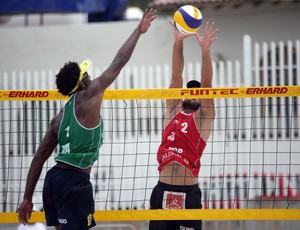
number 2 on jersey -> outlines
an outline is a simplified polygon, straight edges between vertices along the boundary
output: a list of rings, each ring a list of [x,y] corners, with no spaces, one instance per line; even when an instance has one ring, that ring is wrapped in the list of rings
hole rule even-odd
[[[187,133],[188,122],[187,124],[187,122],[183,122],[181,125],[182,127],[181,132],[186,133]]]

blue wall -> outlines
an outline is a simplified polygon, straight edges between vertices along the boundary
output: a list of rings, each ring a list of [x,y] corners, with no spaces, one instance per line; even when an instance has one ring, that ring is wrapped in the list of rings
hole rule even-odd
[[[21,14],[44,13],[74,13],[78,12],[82,13],[86,12],[92,15],[91,21],[106,21],[119,20],[123,18],[123,15],[127,7],[128,0],[11,0],[7,1],[1,0],[0,5],[0,14]]]

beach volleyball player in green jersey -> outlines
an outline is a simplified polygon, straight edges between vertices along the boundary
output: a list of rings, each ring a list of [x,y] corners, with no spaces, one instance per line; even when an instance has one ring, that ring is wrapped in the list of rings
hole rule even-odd
[[[98,159],[99,153],[99,149],[102,143],[102,138],[103,126],[100,114],[101,105],[105,91],[117,77],[122,69],[129,60],[138,41],[141,34],[146,33],[151,25],[151,24],[157,17],[155,9],[145,10],[143,17],[137,27],[121,47],[118,51],[112,62],[106,70],[98,77],[91,81],[87,71],[90,65],[90,61],[85,61],[79,65],[75,62],[69,62],[64,65],[56,76],[56,84],[59,92],[70,97],[70,99],[59,113],[53,118],[47,131],[33,158],[28,174],[23,200],[17,210],[20,223],[27,224],[30,218],[33,206],[32,199],[36,184],[39,178],[44,164],[59,143],[59,152],[55,159],[56,165],[47,172],[44,184],[43,193],[43,205],[46,217],[47,226],[55,226],[55,229],[70,230],[86,230],[96,225],[93,217],[94,209],[94,202],[93,198],[92,185],[90,181],[90,174],[93,163]]]

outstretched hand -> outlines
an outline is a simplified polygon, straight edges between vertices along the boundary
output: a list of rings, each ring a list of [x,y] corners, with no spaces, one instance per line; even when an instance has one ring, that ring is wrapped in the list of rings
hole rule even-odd
[[[217,34],[219,30],[217,29],[214,30],[215,21],[210,24],[211,23],[207,22],[205,28],[205,32],[203,36],[201,36],[197,33],[193,34],[196,36],[198,43],[201,47],[203,49],[210,49],[211,44],[216,40],[217,40],[216,34]]]
[[[155,20],[157,17],[156,12],[157,11],[151,8],[150,10],[146,9],[144,13],[143,17],[140,22],[138,27],[140,32],[142,33],[146,33],[150,26],[151,26],[151,22]]]

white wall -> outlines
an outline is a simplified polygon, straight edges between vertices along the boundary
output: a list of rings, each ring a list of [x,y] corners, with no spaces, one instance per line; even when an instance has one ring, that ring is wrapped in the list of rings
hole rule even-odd
[[[0,72],[6,71],[35,69],[40,70],[58,70],[67,60],[80,61],[86,58],[91,59],[96,67],[105,67],[109,64],[121,45],[137,25],[139,21],[110,22],[91,24],[86,24],[77,18],[78,22],[72,22],[69,26],[65,21],[60,25],[53,19],[47,19],[44,26],[30,25],[29,27],[5,26],[5,22],[0,28],[1,37],[0,41]],[[202,11],[205,21],[216,21],[216,26],[220,29],[219,38],[212,49],[213,59],[236,60],[242,60],[242,39],[244,34],[249,34],[255,41],[262,42],[295,40],[300,37],[299,23],[300,19],[300,4],[282,3],[276,6],[269,4],[265,4],[255,8],[251,5],[245,5],[239,8],[228,7],[219,9],[206,9]],[[172,29],[168,23],[168,18],[161,16],[158,20],[154,22],[148,33],[142,36],[128,65],[133,66],[170,63],[173,36]],[[200,51],[197,46],[195,39],[190,38],[186,41],[185,52],[185,62],[194,62],[200,60]],[[202,27],[200,33],[204,32]]]

